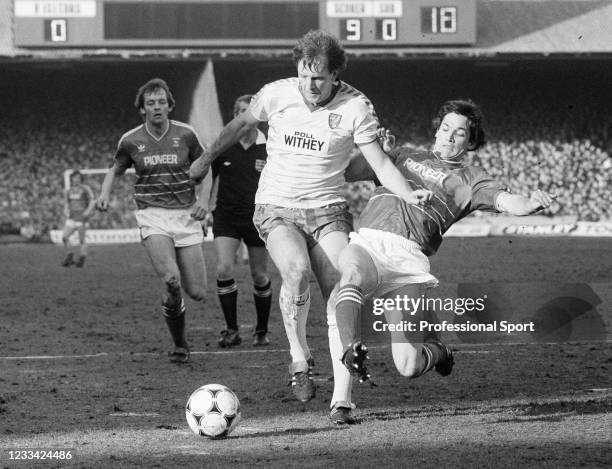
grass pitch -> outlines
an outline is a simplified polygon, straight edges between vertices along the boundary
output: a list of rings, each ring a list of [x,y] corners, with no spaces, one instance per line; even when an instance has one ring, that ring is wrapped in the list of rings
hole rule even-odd
[[[432,259],[432,270],[445,286],[465,282],[584,282],[594,285],[604,301],[597,307],[598,321],[589,340],[515,341],[452,342],[456,352],[456,369],[448,379],[433,373],[412,381],[399,377],[394,368],[388,346],[378,345],[371,350],[372,384],[355,384],[353,396],[360,425],[336,428],[326,417],[332,390],[324,310],[316,288],[309,320],[309,339],[316,358],[317,397],[305,405],[293,400],[287,381],[288,350],[277,305],[272,306],[270,347],[254,348],[249,344],[254,312],[247,266],[237,266],[242,345],[225,351],[216,348],[217,333],[224,327],[214,288],[214,253],[210,244],[204,245],[209,271],[208,301],[204,305],[188,302],[188,338],[195,352],[189,365],[170,364],[164,355],[171,343],[159,310],[158,285],[143,249],[137,245],[94,247],[84,269],[61,268],[62,249],[47,245],[0,245],[2,306],[0,334],[0,467],[371,467],[604,467],[609,465],[612,398],[612,348],[610,337],[612,286],[610,282],[612,241],[602,239],[468,238],[446,240],[439,254]],[[215,381],[234,389],[242,403],[242,422],[227,440],[214,441],[192,435],[184,418],[184,405],[193,389]],[[71,450],[72,460],[12,460],[10,450]],[[272,268],[275,293],[279,286],[278,276]]]

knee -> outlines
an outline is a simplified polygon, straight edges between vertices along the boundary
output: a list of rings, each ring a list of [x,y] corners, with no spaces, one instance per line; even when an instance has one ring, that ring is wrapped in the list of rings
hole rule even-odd
[[[341,266],[340,279],[341,284],[344,285],[349,284],[361,286],[364,282],[364,276],[361,268],[358,263],[354,260],[344,262]]]
[[[419,354],[415,352],[404,353],[401,357],[394,357],[395,364],[398,371],[402,376],[409,378],[414,378],[420,376],[422,369],[422,364],[419,359]]]
[[[281,273],[282,279],[282,283],[288,293],[295,295],[302,293],[307,287],[310,281],[310,266],[299,263],[293,263]]]
[[[205,288],[199,288],[195,289],[191,288],[188,290],[186,290],[187,295],[192,299],[195,301],[203,301],[205,298]]]
[[[232,264],[223,260],[219,259],[219,263],[217,267],[217,279],[222,280],[226,280],[231,279],[233,275],[233,271]]]
[[[195,301],[203,301],[205,300],[207,284],[205,276],[204,278],[197,279],[197,281],[193,281],[192,279],[187,279],[183,283],[182,287],[188,297]]]
[[[165,286],[168,293],[172,295],[176,295],[180,294],[181,285],[180,274],[173,272],[169,272],[163,275],[163,282]]]
[[[255,268],[251,267],[251,277],[254,285],[260,285],[262,286],[267,284],[269,280],[267,273],[265,269]]]

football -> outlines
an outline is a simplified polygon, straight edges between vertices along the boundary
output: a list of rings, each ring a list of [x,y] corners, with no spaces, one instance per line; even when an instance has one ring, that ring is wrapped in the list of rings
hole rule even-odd
[[[186,418],[189,426],[196,435],[203,436],[213,439],[219,439],[227,437],[235,428],[238,424],[241,417],[239,400],[232,390],[223,385],[217,384],[207,384],[194,391],[189,398],[186,405]]]

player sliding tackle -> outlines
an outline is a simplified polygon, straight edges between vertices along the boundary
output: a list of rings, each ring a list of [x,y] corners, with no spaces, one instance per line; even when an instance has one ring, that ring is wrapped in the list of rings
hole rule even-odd
[[[298,76],[276,81],[265,86],[255,95],[247,111],[237,116],[227,125],[204,155],[192,164],[189,175],[196,181],[206,174],[212,161],[263,121],[269,121],[267,162],[262,172],[256,196],[254,222],[282,279],[279,301],[291,354],[290,370],[292,390],[298,401],[307,402],[315,396],[315,385],[312,376],[314,361],[307,343],[306,327],[310,301],[310,275],[314,272],[326,303],[339,278],[337,257],[347,244],[352,221],[341,187],[345,182],[343,174],[350,161],[350,152],[356,144],[377,176],[390,190],[407,203],[422,204],[432,195],[429,191],[413,190],[377,143],[378,120],[370,101],[361,93],[338,78],[346,66],[346,55],[338,39],[323,31],[311,31],[298,41],[293,50],[293,60]],[[338,360],[343,351],[336,324],[332,302],[327,307],[330,351],[334,361],[334,393],[332,397],[330,418],[335,422],[351,421],[350,375]]]
[[[350,234],[350,242],[340,255],[339,264],[341,279],[336,288],[336,316],[344,349],[341,359],[350,372],[362,381],[370,378],[364,362],[367,358],[367,348],[358,337],[358,317],[365,298],[421,298],[427,289],[437,284],[437,279],[431,275],[428,257],[436,252],[442,241],[442,235],[456,222],[475,210],[502,212],[520,216],[532,214],[549,206],[555,197],[539,190],[527,197],[510,193],[502,183],[491,178],[482,168],[468,165],[464,162],[465,152],[475,150],[485,143],[481,110],[471,101],[447,101],[440,109],[434,122],[435,142],[431,151],[417,152],[402,148],[392,151],[396,166],[414,189],[427,189],[434,193],[428,205],[409,205],[382,186],[377,188],[361,215],[358,233]],[[418,377],[434,368],[444,377],[451,373],[454,362],[451,350],[435,338],[425,339],[424,343],[418,343],[400,331],[391,331],[393,360],[400,374],[407,377]],[[346,174],[347,180],[369,179],[373,176],[363,159],[357,159],[349,167]],[[402,321],[402,310],[392,306],[384,312],[388,325]]]

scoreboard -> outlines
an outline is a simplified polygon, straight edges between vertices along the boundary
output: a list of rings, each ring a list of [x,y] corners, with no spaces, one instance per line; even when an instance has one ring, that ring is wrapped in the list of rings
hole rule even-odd
[[[311,29],[324,29],[338,36],[346,46],[367,47],[458,46],[475,44],[476,38],[476,0],[367,0],[361,1],[321,0],[288,1],[282,0],[14,0],[14,46],[29,48],[63,47],[68,48],[184,48],[195,47],[234,48],[292,46],[298,38]]]

